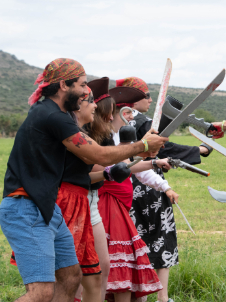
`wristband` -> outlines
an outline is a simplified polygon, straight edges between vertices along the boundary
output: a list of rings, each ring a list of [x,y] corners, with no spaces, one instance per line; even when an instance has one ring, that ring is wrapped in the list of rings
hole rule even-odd
[[[224,132],[224,126],[225,120],[223,120],[221,126],[222,131]]]
[[[114,181],[114,180],[111,175],[110,172],[110,168],[113,166],[109,166],[105,167],[105,168],[103,172],[103,174],[106,180],[110,181]]]
[[[144,152],[147,152],[148,150],[148,146],[147,139],[141,139],[141,140],[143,143],[145,147]]]

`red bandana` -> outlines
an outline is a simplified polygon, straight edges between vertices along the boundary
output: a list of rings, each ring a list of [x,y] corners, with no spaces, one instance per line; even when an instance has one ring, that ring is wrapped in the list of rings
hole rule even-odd
[[[83,67],[80,63],[76,61],[71,59],[60,58],[53,61],[45,67],[45,69],[43,73],[38,75],[38,76],[34,84],[34,85],[39,84],[38,88],[36,90],[29,98],[29,104],[32,105],[40,99],[42,94],[42,89],[47,86],[54,83],[58,83],[61,80],[68,80],[76,78],[82,76],[86,75]]]
[[[116,87],[120,86],[124,86],[136,88],[140,90],[145,93],[149,92],[148,86],[147,85],[142,79],[135,77],[128,77],[128,78],[117,80],[116,81]]]

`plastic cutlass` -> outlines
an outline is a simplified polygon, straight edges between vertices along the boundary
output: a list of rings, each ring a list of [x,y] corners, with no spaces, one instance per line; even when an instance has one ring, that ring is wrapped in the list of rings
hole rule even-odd
[[[194,129],[195,128],[189,127],[189,130],[192,135],[198,139],[211,147],[215,150],[222,154],[222,155],[226,156],[226,148],[225,148],[211,139],[206,137],[206,136]]]
[[[153,119],[152,124],[152,128],[157,131],[158,131],[159,126],[161,118],[162,112],[162,107],[165,101],[165,99],[169,83],[171,73],[172,69],[172,63],[170,59],[168,57],[165,68],[161,85],[157,101],[156,105]],[[128,168],[132,167],[134,165],[143,159],[142,157],[137,157],[136,160],[127,165]],[[122,115],[120,115],[122,119],[123,119]],[[119,111],[121,112],[123,108]]]
[[[200,104],[204,102],[206,98],[210,96],[212,92],[216,90],[216,89],[222,82],[225,76],[225,69],[223,69],[211,83],[197,96],[194,100],[190,102],[182,112],[178,115],[175,118],[160,134],[160,136],[167,137],[168,137],[176,130],[179,125],[185,121],[189,114],[191,114]]]
[[[152,124],[152,128],[156,131],[158,131],[159,126],[162,114],[162,108],[165,101],[167,91],[169,83],[171,73],[172,69],[172,63],[170,59],[168,57],[165,68],[161,85],[154,113]]]
[[[203,118],[197,118],[196,119],[195,114],[189,114],[185,121],[191,124],[204,128],[206,132],[206,136],[209,137],[213,137],[212,136],[208,135],[209,130],[210,131],[217,130],[211,123],[205,122]],[[174,119],[177,115],[181,113],[181,110],[178,109],[174,107],[170,104],[168,100],[166,100],[162,108],[162,113],[167,117],[171,119]]]
[[[211,196],[216,200],[222,203],[226,203],[226,192],[222,191],[218,191],[208,186],[208,190]]]

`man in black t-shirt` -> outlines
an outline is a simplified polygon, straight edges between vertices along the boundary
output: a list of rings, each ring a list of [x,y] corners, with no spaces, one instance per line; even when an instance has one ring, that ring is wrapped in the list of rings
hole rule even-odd
[[[149,132],[145,136],[143,140],[127,146],[117,146],[101,147],[85,134],[80,132],[77,126],[66,112],[79,109],[79,98],[88,93],[86,75],[82,65],[72,59],[57,59],[46,66],[45,70],[38,78],[35,83],[39,83],[39,87],[30,98],[29,102],[32,106],[26,119],[18,131],[8,163],[4,183],[3,201],[0,206],[0,221],[1,227],[11,246],[14,251],[19,271],[26,286],[27,293],[16,301],[23,302],[35,302],[64,301],[73,302],[75,293],[80,282],[81,274],[76,255],[72,236],[67,228],[59,208],[55,203],[63,172],[66,148],[89,164],[110,165],[148,150],[152,152],[158,150],[167,140]],[[42,95],[46,98],[42,101],[38,101]],[[54,291],[55,275],[57,280]]]

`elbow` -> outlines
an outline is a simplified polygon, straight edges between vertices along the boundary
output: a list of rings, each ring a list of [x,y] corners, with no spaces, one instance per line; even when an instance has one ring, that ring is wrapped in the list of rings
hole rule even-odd
[[[108,158],[106,157],[108,156],[98,156],[98,158],[96,162],[96,164],[98,164],[105,167],[112,164]]]

